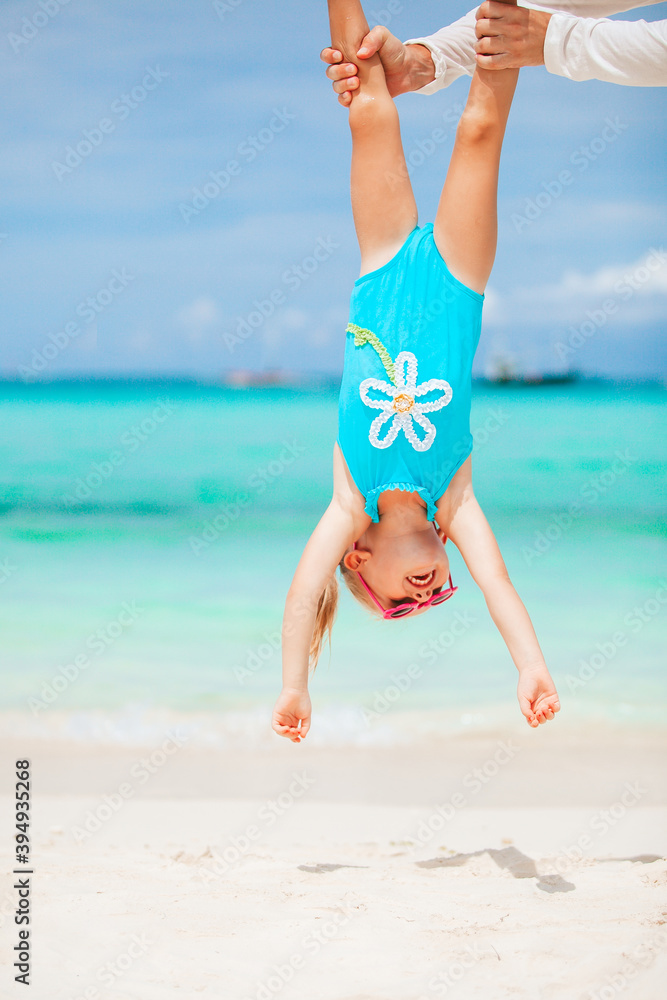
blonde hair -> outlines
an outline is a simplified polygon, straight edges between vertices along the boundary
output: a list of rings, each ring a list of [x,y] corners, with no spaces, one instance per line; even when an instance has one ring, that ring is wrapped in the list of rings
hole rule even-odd
[[[339,586],[335,573],[328,582],[319,600],[316,615],[316,620],[310,645],[309,660],[310,668],[314,671],[321,654],[324,643],[328,638],[330,648],[332,631],[338,608]],[[379,612],[361,583],[358,574],[345,566],[343,557],[338,567],[342,578],[351,594],[372,613],[379,617]]]
[[[309,666],[314,670],[320,657],[324,641],[328,639],[330,647],[332,630],[337,611],[338,601],[338,583],[334,573],[328,582],[318,602],[315,625],[311,640],[309,655]]]

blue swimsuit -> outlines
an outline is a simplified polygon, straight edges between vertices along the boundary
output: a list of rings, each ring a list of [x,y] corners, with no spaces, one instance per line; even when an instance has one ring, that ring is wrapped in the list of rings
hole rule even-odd
[[[397,489],[418,492],[427,505],[427,518],[434,521],[437,500],[443,495],[453,476],[472,451],[470,421],[472,365],[481,330],[482,296],[461,283],[449,271],[435,244],[432,224],[415,228],[397,254],[386,265],[357,279],[352,295],[339,404],[338,442],[353,479],[365,499],[365,512],[378,522],[378,498],[383,492]]]

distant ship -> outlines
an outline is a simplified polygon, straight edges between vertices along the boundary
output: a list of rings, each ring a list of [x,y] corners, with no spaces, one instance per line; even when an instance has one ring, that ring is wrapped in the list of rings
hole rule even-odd
[[[519,371],[515,356],[506,352],[498,352],[490,357],[487,363],[483,380],[489,383],[498,384],[545,385],[565,384],[575,382],[579,374],[573,370],[569,370],[557,372],[533,371]]]
[[[266,370],[262,371],[239,369],[234,369],[224,373],[221,378],[222,383],[235,388],[250,388],[284,386],[291,383],[290,373],[276,370]]]
[[[279,388],[294,390],[303,389],[324,389],[328,390],[338,388],[340,384],[340,373],[301,371],[286,369],[269,369],[261,370],[239,369],[228,369],[219,374],[218,380],[220,385],[236,389]]]

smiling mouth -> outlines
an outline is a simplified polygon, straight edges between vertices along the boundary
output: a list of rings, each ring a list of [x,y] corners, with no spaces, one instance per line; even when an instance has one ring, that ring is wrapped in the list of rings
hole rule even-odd
[[[420,589],[425,589],[431,586],[434,582],[436,574],[436,570],[432,570],[428,573],[420,575],[410,575],[406,577],[409,583],[413,586]]]

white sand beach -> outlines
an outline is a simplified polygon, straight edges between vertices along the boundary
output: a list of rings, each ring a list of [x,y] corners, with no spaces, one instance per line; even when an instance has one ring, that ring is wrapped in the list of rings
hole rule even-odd
[[[481,998],[662,1000],[667,973],[667,801],[664,779],[665,735],[634,730],[575,732],[564,725],[534,732],[517,727],[503,732],[426,739],[410,746],[379,748],[297,746],[277,740],[266,749],[209,750],[187,745],[171,756],[149,747],[22,740],[21,753],[33,762],[32,996],[33,1000],[161,1000],[172,997],[236,1000],[311,997],[315,1000],[418,1000],[431,997]],[[23,995],[9,968],[16,938],[14,876],[5,875],[2,891],[3,996]],[[3,870],[11,868],[12,802],[5,794],[2,807]],[[10,788],[16,744],[3,744],[4,789]]]

